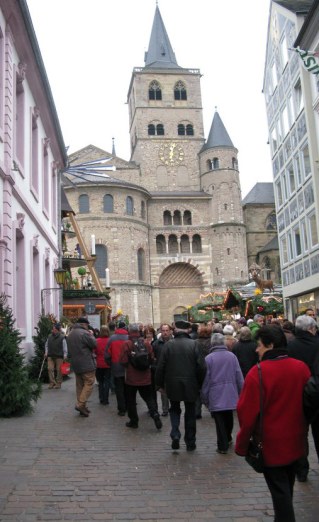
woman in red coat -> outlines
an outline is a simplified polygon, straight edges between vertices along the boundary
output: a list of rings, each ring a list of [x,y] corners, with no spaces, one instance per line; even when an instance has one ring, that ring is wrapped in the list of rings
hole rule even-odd
[[[259,329],[256,338],[258,342],[257,351],[261,365],[263,400],[263,418],[262,435],[263,453],[265,464],[264,476],[271,494],[275,513],[275,522],[295,522],[293,504],[293,490],[296,472],[295,464],[298,459],[307,453],[307,426],[303,411],[303,389],[310,376],[310,372],[306,364],[301,361],[288,357],[286,336],[279,326],[264,326]],[[256,364],[247,374],[237,407],[237,411],[240,428],[237,438],[235,452],[241,456],[246,456],[251,436],[258,440],[260,398],[258,368]]]
[[[109,364],[105,361],[104,356],[107,343],[110,335],[108,326],[105,325],[101,326],[99,337],[96,340],[97,345],[94,351],[96,358],[96,378],[98,383],[99,393],[99,399],[101,404],[105,405],[109,405],[109,394],[111,374],[111,369]]]

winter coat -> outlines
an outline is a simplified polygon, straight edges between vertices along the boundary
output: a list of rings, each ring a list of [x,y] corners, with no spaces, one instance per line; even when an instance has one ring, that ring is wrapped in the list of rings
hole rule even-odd
[[[191,339],[187,333],[181,332],[176,332],[174,339],[169,340],[163,347],[161,356],[158,362],[155,377],[156,387],[165,389],[167,395],[170,400],[175,401],[195,402],[196,400],[206,372],[206,367],[204,359],[200,356],[199,352],[195,345],[195,341]]]
[[[249,340],[245,341],[243,340],[237,342],[232,351],[232,352],[237,358],[239,362],[240,367],[244,377],[245,378],[249,370],[256,364],[258,360],[258,356],[256,352],[257,343],[253,340]]]
[[[227,349],[225,345],[215,346],[211,349],[210,354],[206,356],[205,360],[207,369],[205,378],[202,386],[201,395],[202,402],[207,406],[210,412],[218,411],[235,410],[240,392],[242,388],[244,379],[237,359],[235,355]]]
[[[77,323],[73,327],[67,338],[67,344],[73,370],[76,374],[80,374],[95,371],[96,367],[95,359],[93,356],[93,351],[96,346],[96,338],[86,330],[86,328]]]
[[[121,353],[120,358],[120,362],[125,368],[125,381],[127,385],[136,386],[145,386],[151,384],[151,369],[149,368],[145,370],[139,370],[133,367],[133,366],[130,362],[130,352],[134,350],[134,340],[139,338],[139,334],[138,336],[130,336],[130,339],[124,343]],[[144,339],[144,344],[146,347],[149,354],[150,365],[154,358],[153,350],[150,343]]]
[[[209,354],[211,347],[211,338],[210,336],[208,337],[198,337],[198,339],[196,339],[196,343],[195,345],[197,349],[198,349],[201,356],[205,359],[205,357]]]
[[[99,337],[95,340],[97,344],[95,350],[94,348],[94,353],[96,357],[96,364],[97,368],[108,368],[111,366],[106,362],[104,357],[107,343],[109,339],[109,337]]]
[[[253,322],[248,325],[248,326],[252,334],[253,339],[255,338],[258,331],[261,327],[259,323],[255,322]]]
[[[314,373],[314,365],[318,356],[319,359],[319,340],[318,336],[314,335],[307,331],[296,329],[295,339],[289,342],[287,346],[289,356],[302,361],[307,364],[312,374]]]
[[[123,377],[125,374],[125,370],[123,365],[119,362],[121,352],[124,344],[128,339],[128,334],[127,330],[118,328],[115,331],[113,335],[111,335],[108,341],[105,352],[105,361],[111,366],[113,377]]]
[[[303,391],[310,375],[309,368],[302,362],[281,354],[278,350],[271,350],[265,353],[261,364],[263,399],[263,434],[262,438],[264,459],[266,466],[282,466],[287,465],[297,460],[306,454],[307,442],[307,426],[303,411]],[[237,413],[240,429],[237,435],[235,451],[242,456],[246,455],[251,436],[258,438],[259,426],[260,398],[258,368],[256,364],[247,374],[237,406]]]

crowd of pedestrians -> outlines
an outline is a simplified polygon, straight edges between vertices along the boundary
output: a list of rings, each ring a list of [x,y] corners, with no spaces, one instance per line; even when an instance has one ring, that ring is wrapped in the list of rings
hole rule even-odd
[[[69,354],[76,381],[76,409],[82,417],[89,417],[90,413],[87,403],[96,381],[98,385],[100,405],[108,406],[110,393],[115,394],[118,416],[128,416],[126,427],[134,430],[139,427],[137,392],[146,404],[149,416],[158,431],[163,427],[161,417],[169,416],[171,448],[179,451],[182,437],[188,452],[196,450],[196,429],[205,408],[209,411],[215,425],[218,453],[225,456],[234,442],[235,452],[240,456],[246,457],[251,439],[262,442],[264,462],[264,476],[272,498],[277,522],[287,521],[294,522],[293,491],[295,479],[305,483],[309,472],[308,451],[308,430],[310,426],[319,461],[319,380],[319,336],[314,312],[311,308],[293,322],[277,319],[266,320],[260,313],[249,319],[243,318],[225,321],[213,320],[204,324],[195,325],[183,320],[170,324],[162,324],[157,330],[151,325],[117,323],[101,327],[100,331],[92,331],[87,317],[80,317],[67,337],[67,345],[56,324],[46,346],[46,355],[50,361],[50,388],[61,385],[59,372],[54,377],[54,370]],[[306,418],[304,404],[305,390],[312,394],[311,415]],[[238,415],[239,431],[233,442],[234,412]],[[183,427],[180,422],[183,414]]]

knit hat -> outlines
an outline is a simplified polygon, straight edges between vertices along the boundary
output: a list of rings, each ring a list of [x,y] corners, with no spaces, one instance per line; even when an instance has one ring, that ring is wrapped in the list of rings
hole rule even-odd
[[[234,333],[234,328],[230,325],[225,325],[224,329],[223,330],[223,334],[226,335],[233,335]]]

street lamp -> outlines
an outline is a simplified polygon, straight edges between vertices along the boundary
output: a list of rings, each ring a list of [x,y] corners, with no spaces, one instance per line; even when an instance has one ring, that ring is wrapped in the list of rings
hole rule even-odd
[[[61,268],[59,268],[54,270],[54,274],[56,282],[59,286],[60,287],[57,287],[45,288],[41,290],[41,314],[45,316],[45,311],[44,300],[45,296],[49,295],[51,292],[56,291],[62,292],[64,283],[65,283],[67,271]],[[62,310],[62,299],[60,294],[59,301],[59,314],[60,318],[63,315]]]

